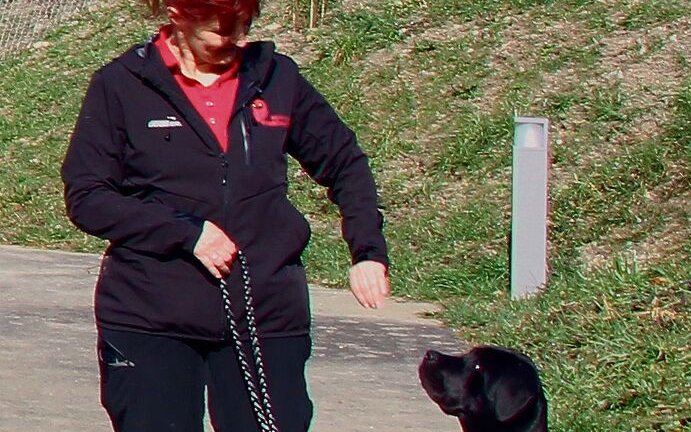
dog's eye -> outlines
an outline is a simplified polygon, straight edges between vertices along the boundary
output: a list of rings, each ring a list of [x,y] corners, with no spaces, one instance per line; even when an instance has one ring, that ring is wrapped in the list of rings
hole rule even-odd
[[[475,370],[480,370],[481,368],[479,364],[476,364],[474,367]]]

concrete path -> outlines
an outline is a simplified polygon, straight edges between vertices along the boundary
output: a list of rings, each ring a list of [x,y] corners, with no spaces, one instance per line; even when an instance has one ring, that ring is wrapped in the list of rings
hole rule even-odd
[[[111,430],[107,418],[98,401],[98,379],[94,348],[95,334],[92,311],[92,292],[100,258],[96,255],[41,251],[0,245],[0,432],[33,432],[56,431],[81,432],[106,432]],[[460,427],[455,419],[445,416],[425,395],[419,384],[416,369],[425,349],[432,348],[448,352],[459,352],[463,348],[451,332],[434,321],[421,318],[421,314],[435,309],[427,304],[390,301],[384,309],[370,312],[359,307],[349,292],[313,287],[311,291],[314,320],[314,348],[308,371],[311,395],[315,403],[315,419],[311,430],[317,432],[393,432],[408,431],[433,432],[458,431]]]

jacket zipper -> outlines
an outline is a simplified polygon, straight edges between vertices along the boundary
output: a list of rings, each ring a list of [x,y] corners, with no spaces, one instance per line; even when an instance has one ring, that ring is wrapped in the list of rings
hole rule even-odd
[[[250,103],[257,95],[261,95],[262,91],[257,85],[256,80],[250,84],[250,88],[254,88],[254,92],[242,102],[240,110],[242,111],[240,121],[241,132],[243,141],[244,157],[245,163],[248,167],[251,163],[250,153],[251,147],[251,134],[250,127],[251,123],[249,119],[250,115],[248,111],[248,107]],[[221,152],[219,155],[223,169],[222,187],[224,188],[223,195],[223,203],[222,216],[225,225],[228,219],[230,196],[230,185],[228,180],[229,168],[229,164],[226,153]],[[221,335],[222,340],[228,340],[230,336],[225,309],[221,300],[221,312],[223,325]],[[221,295],[220,290],[219,286],[219,295]],[[225,230],[228,231],[227,225]]]
[[[240,120],[241,126],[245,159],[245,164],[249,167],[251,164],[250,150],[251,138],[251,122],[249,119],[250,114],[248,114],[248,109],[246,105],[242,109],[242,116]]]
[[[245,164],[250,167],[251,163],[251,125],[253,124],[250,111],[249,105],[257,96],[261,96],[263,91],[259,86],[259,81],[254,81],[250,83],[249,87],[254,90],[249,96],[242,101],[240,110],[242,111],[240,121],[241,132],[243,141],[244,156]]]
[[[223,197],[222,220],[224,225],[227,224],[229,209],[228,210],[230,199],[230,185],[228,180],[229,174],[229,163],[225,153],[221,152],[219,156],[223,170],[221,185],[223,189]],[[221,340],[226,340],[230,337],[223,301],[221,301],[221,309],[222,323]],[[228,227],[224,226],[225,231],[228,232]],[[219,296],[221,296],[220,288],[219,285]]]

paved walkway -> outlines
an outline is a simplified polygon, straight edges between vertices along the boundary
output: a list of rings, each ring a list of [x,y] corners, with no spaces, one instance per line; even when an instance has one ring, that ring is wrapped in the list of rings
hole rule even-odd
[[[99,257],[95,255],[40,251],[0,245],[0,432],[42,432],[47,431],[106,432],[111,430],[106,416],[98,402],[97,372],[94,348],[94,326],[91,306],[93,285],[97,274]],[[427,397],[419,384],[416,367],[426,349],[433,348],[448,352],[458,352],[462,348],[451,332],[432,321],[419,316],[434,308],[427,304],[390,301],[384,309],[373,311],[361,309],[349,292],[313,287],[311,293],[314,318],[314,348],[308,371],[311,392],[316,411],[312,432],[393,432],[408,431],[433,432],[458,431],[460,427],[455,419],[445,416]]]

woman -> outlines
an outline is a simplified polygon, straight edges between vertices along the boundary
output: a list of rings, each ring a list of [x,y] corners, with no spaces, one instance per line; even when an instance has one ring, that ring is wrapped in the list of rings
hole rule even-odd
[[[259,0],[168,0],[162,5],[156,0],[148,2],[153,14],[165,9],[169,21],[147,44],[133,47],[93,75],[62,168],[67,210],[72,221],[85,232],[109,240],[97,284],[95,300],[102,402],[117,432],[201,431],[206,385],[212,423],[217,431],[249,432],[258,430],[227,328],[219,286],[220,279],[226,280],[243,340],[247,335],[241,273],[236,258],[240,249],[249,263],[257,322],[273,410],[280,432],[307,431],[313,407],[306,390],[304,370],[311,348],[308,291],[301,255],[309,239],[309,224],[287,199],[287,155],[294,157],[314,180],[328,188],[330,198],[339,206],[353,264],[349,276],[352,291],[362,307],[379,308],[389,294],[386,248],[372,174],[352,132],[344,125],[321,95],[300,75],[294,61],[275,52],[272,43],[246,43],[244,39],[253,19],[259,15]]]

